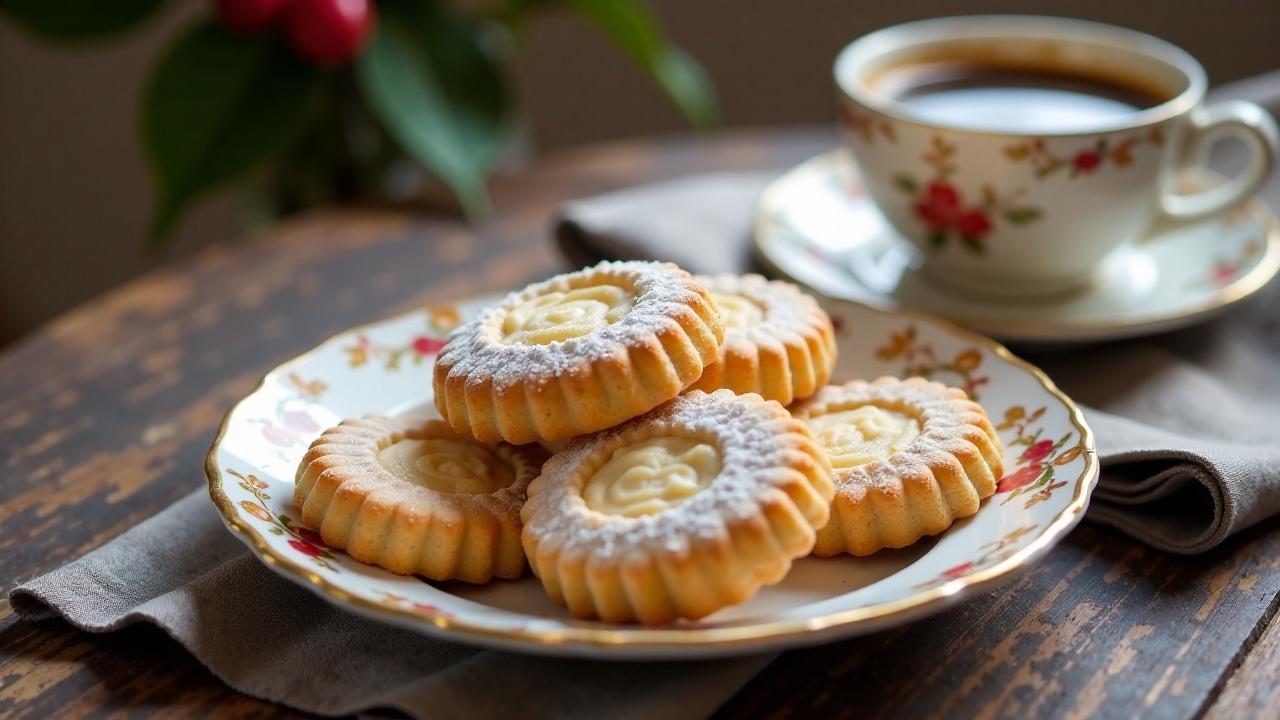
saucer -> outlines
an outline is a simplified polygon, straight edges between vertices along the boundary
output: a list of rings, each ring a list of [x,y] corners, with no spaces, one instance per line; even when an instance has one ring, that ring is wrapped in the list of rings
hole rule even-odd
[[[1204,321],[1261,289],[1280,270],[1280,220],[1256,198],[1232,213],[1168,231],[1112,252],[1090,286],[1061,295],[1013,301],[982,297],[949,289],[928,276],[920,251],[893,231],[866,194],[855,166],[843,151],[837,150],[804,162],[769,185],[760,198],[754,227],[757,257],[778,274],[827,295],[857,301],[885,310],[914,309],[944,317],[974,330],[1006,340],[1047,344],[1104,340],[1152,334]]]

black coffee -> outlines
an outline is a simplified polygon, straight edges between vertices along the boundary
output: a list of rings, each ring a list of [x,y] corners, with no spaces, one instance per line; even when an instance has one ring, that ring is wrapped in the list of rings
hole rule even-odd
[[[926,121],[977,130],[1042,133],[1088,131],[1110,123],[1134,112],[1157,105],[1166,99],[1151,92],[1116,81],[1040,70],[989,66],[956,62],[938,62],[894,68],[882,74],[877,84],[881,91],[906,105],[916,117]]]

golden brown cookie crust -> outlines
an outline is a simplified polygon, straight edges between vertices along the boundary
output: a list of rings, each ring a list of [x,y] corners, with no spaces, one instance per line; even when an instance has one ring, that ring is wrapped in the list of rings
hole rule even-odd
[[[917,377],[904,380],[883,376],[873,382],[857,381],[825,387],[811,398],[791,408],[793,415],[811,425],[832,462],[835,493],[830,521],[819,533],[813,554],[827,557],[843,553],[862,556],[884,548],[900,548],[945,530],[958,519],[977,513],[982,500],[992,495],[1002,471],[1002,445],[982,406],[968,399],[963,391]]]
[[[485,441],[505,440],[514,444],[561,440],[608,428],[646,412],[672,398],[700,377],[705,366],[715,360],[724,332],[712,299],[692,276],[669,262],[606,262],[584,270],[557,276],[512,294],[454,332],[437,358],[434,373],[436,407],[454,429]]]
[[[699,380],[692,387],[710,392],[721,387],[740,394],[753,392],[786,405],[814,394],[828,382],[837,360],[837,346],[831,320],[814,299],[790,283],[768,280],[756,274],[738,275],[697,276],[716,301],[725,323],[725,338],[715,362],[708,366]]]
[[[294,497],[305,524],[318,530],[327,545],[345,550],[352,557],[399,574],[416,574],[435,580],[459,579],[477,584],[495,577],[514,578],[523,575],[526,564],[520,541],[520,513],[528,485],[537,474],[544,456],[540,448],[481,443],[457,433],[441,420],[371,416],[345,421],[322,434],[309,448],[297,470]],[[407,440],[419,455],[394,456]]]
[[[578,616],[616,622],[668,623],[678,618],[697,618],[748,599],[761,587],[784,578],[794,558],[810,553],[817,529],[827,521],[831,492],[829,464],[806,427],[776,402],[723,390],[712,393],[690,392],[618,428],[574,440],[567,450],[554,456],[531,486],[524,510],[523,543],[533,569],[551,598]],[[609,475],[615,485],[593,494],[591,486],[619,458],[651,441],[679,438],[681,442],[666,449],[680,454],[680,465],[653,463],[634,474]],[[713,475],[695,492],[670,492],[672,481],[686,481],[702,470]],[[712,446],[718,455],[715,465],[700,454]],[[663,501],[656,508],[646,504],[654,493]],[[611,492],[617,502],[600,504]]]

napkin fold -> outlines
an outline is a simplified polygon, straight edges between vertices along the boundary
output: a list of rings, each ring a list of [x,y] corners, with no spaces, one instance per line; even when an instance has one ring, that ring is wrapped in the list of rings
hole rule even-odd
[[[270,571],[224,528],[204,489],[199,489],[136,527],[68,565],[18,586],[8,595],[13,610],[26,621],[59,617],[88,632],[110,632],[141,621],[158,626],[208,667],[213,674],[240,692],[323,715],[344,715],[378,709],[395,709],[415,718],[484,720],[488,718],[677,719],[706,717],[765,666],[771,657],[755,656],[708,662],[614,662],[548,658],[487,650],[445,642],[347,613]]]
[[[1091,404],[1085,414],[1096,432],[1103,472],[1087,518],[1113,527],[1161,550],[1189,555],[1206,551],[1236,533],[1280,511],[1280,401],[1280,284],[1273,284],[1246,306],[1209,326],[1145,339],[1032,357],[1076,400]],[[557,221],[557,240],[570,258],[580,263],[609,258],[673,260],[694,273],[743,272],[756,269],[750,252],[751,219],[758,194],[781,171],[693,176],[568,203]]]

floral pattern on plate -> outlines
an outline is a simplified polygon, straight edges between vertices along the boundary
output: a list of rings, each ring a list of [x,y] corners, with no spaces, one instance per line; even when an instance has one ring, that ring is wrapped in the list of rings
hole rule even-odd
[[[1032,498],[1052,487],[1037,503],[988,500],[976,516],[961,522],[937,539],[906,550],[867,558],[800,559],[787,578],[744,603],[700,620],[658,629],[575,620],[548,599],[534,577],[476,585],[428,582],[359,563],[340,551],[326,547],[316,532],[300,525],[290,497],[297,462],[320,431],[344,418],[371,413],[434,415],[430,376],[434,351],[452,326],[478,312],[486,300],[420,311],[348,331],[265,377],[263,384],[232,409],[207,459],[210,494],[229,527],[275,570],[342,607],[414,630],[449,639],[542,653],[609,658],[692,658],[772,650],[884,628],[941,608],[957,598],[989,586],[1036,559],[1081,518],[1098,472],[1090,435],[1077,408],[1037,371],[990,341],[926,318],[887,313],[840,301],[824,302],[838,328],[839,358],[835,381],[909,372],[927,374],[980,396],[994,419],[1009,419],[1014,407],[1031,408],[1005,429],[1007,467],[1050,464],[1054,482],[1018,495]],[[263,434],[264,422],[288,428],[297,441],[281,445]],[[422,337],[433,342],[419,363],[404,362]],[[1039,442],[1066,436],[1073,441],[1044,455]],[[363,341],[368,362],[352,365],[350,350]],[[391,363],[374,348],[400,350],[401,362]]]

